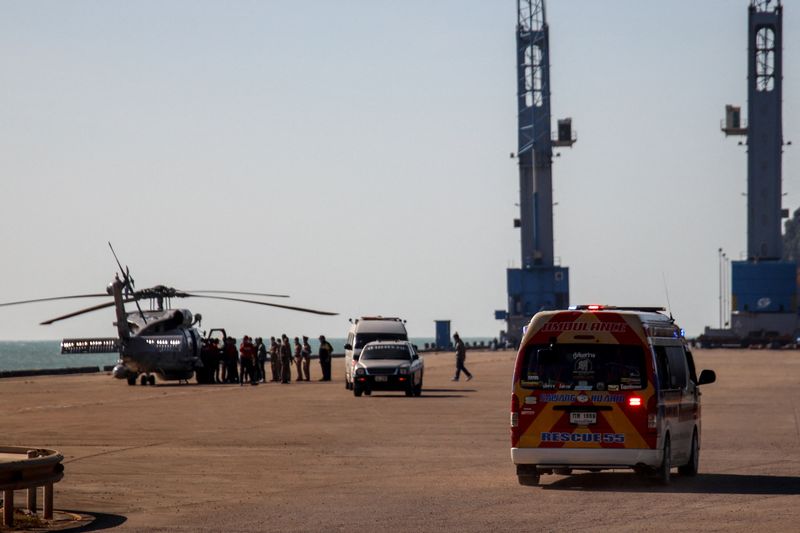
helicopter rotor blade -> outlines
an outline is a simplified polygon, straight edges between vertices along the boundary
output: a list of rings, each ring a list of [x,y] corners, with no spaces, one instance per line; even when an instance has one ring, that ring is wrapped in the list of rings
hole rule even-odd
[[[289,298],[289,295],[275,294],[262,293],[250,292],[238,291],[216,290],[189,290],[187,291],[183,291],[181,292],[194,293],[202,293],[225,294],[233,294],[255,296],[267,297],[284,298]]]
[[[100,304],[86,308],[64,315],[50,319],[46,321],[40,323],[40,325],[49,325],[55,322],[63,320],[84,314],[114,306],[116,302],[113,301],[101,304]],[[127,299],[123,301],[126,303],[133,301],[133,299]]]
[[[335,316],[339,313],[316,310],[312,309],[265,302],[246,299],[217,296],[211,296],[186,293],[184,297],[194,297],[212,299],[232,301],[255,304],[292,310],[322,315]]]
[[[51,301],[80,298],[103,297],[108,297],[108,293],[99,293],[95,294],[73,295],[55,297],[43,298],[20,301],[0,303],[0,307],[23,304],[42,302]]]

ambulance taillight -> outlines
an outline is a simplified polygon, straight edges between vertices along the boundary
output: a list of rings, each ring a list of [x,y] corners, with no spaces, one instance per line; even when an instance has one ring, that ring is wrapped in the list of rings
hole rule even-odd
[[[510,415],[511,447],[516,447],[520,439],[519,422],[519,405],[517,401],[516,395],[512,393],[511,398]]]

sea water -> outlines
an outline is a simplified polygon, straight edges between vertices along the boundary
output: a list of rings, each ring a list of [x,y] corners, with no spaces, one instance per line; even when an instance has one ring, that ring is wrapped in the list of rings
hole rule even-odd
[[[0,341],[0,371],[13,370],[29,370],[97,366],[101,367],[115,364],[118,359],[118,354],[60,354],[60,340],[50,340],[46,341]],[[336,353],[344,353],[345,338],[328,338]],[[433,344],[434,338],[411,338],[412,342],[422,349],[426,343]],[[471,345],[476,342],[488,343],[491,339],[482,337],[468,338],[464,337],[465,342]],[[314,354],[317,353],[318,343],[315,339],[309,339]]]

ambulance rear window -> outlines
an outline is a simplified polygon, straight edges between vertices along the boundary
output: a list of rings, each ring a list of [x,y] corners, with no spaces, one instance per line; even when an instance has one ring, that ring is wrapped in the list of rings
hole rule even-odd
[[[587,344],[556,344],[552,345],[531,345],[525,348],[521,379],[521,387],[535,389],[544,389],[614,391],[644,389],[647,384],[644,352],[641,346],[631,345]]]
[[[404,341],[408,340],[407,335],[402,333],[358,333],[356,336],[355,349],[361,349],[368,343],[376,341],[392,341],[397,340]]]

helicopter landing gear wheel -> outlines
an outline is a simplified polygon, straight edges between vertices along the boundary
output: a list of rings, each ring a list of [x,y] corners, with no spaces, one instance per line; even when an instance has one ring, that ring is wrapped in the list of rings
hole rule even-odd
[[[137,377],[134,373],[133,375],[128,375],[127,378],[127,382],[129,386],[134,386],[136,383]]]
[[[155,376],[151,374],[147,378],[148,385],[155,386],[156,383]]]
[[[140,383],[142,386],[146,386],[148,384],[148,380],[147,376],[143,374],[143,375],[140,376]]]

